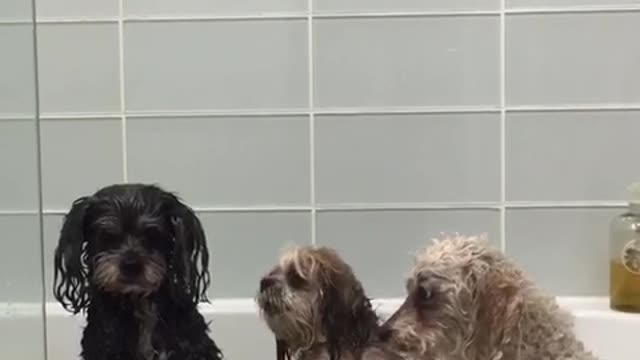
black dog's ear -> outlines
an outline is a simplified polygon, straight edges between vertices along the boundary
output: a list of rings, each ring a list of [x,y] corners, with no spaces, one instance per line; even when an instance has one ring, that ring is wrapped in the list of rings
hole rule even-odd
[[[174,236],[174,247],[171,262],[171,269],[174,273],[173,286],[178,286],[182,292],[186,292],[196,304],[201,301],[208,302],[207,293],[210,282],[210,276],[208,268],[209,262],[209,256],[206,238],[202,225],[192,209],[185,205],[175,195],[170,195],[172,204],[171,208],[171,216],[170,220],[173,228]]]
[[[55,251],[54,264],[54,296],[62,305],[66,310],[76,313],[86,309],[89,303],[88,284],[88,270],[85,240],[85,217],[89,202],[89,197],[83,197],[74,201],[71,210],[66,214],[60,235],[58,245]]]

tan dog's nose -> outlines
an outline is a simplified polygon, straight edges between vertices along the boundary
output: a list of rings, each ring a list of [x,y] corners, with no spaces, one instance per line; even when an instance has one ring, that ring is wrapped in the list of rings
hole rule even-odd
[[[262,292],[273,286],[276,282],[276,280],[272,277],[268,276],[263,278],[262,278],[260,282],[260,292]]]

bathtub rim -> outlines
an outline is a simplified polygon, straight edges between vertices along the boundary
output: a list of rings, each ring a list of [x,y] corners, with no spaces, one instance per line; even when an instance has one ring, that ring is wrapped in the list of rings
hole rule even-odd
[[[577,318],[594,318],[629,321],[637,322],[640,326],[640,314],[625,313],[609,309],[609,297],[557,297],[560,306],[568,310]],[[208,303],[199,304],[199,309],[203,315],[228,314],[258,314],[259,310],[254,300],[250,298],[225,298],[223,299],[215,299]],[[11,318],[23,316],[41,316],[44,307],[40,303],[12,302],[0,302],[0,318]],[[401,304],[404,299],[400,298],[372,299],[372,306],[382,315],[393,313]],[[75,316],[64,310],[57,302],[47,302],[45,306],[47,317]]]

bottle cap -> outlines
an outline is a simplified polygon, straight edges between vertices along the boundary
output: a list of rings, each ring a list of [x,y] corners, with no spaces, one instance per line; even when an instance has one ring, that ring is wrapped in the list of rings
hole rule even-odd
[[[628,188],[629,196],[630,194],[630,198],[629,200],[630,204],[639,204],[640,206],[640,182],[638,182],[631,184]]]

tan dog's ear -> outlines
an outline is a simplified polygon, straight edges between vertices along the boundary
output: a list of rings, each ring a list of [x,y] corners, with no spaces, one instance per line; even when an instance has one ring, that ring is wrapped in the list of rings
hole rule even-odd
[[[288,346],[284,340],[281,340],[276,338],[276,352],[277,354],[276,359],[279,360],[290,360],[291,358],[291,354],[289,349]]]
[[[518,276],[514,276],[508,273],[499,271],[489,271],[484,277],[480,291],[479,298],[480,305],[478,317],[479,327],[487,329],[488,343],[492,346],[496,346],[508,342],[519,333],[518,327],[524,312],[524,303],[523,288]]]

